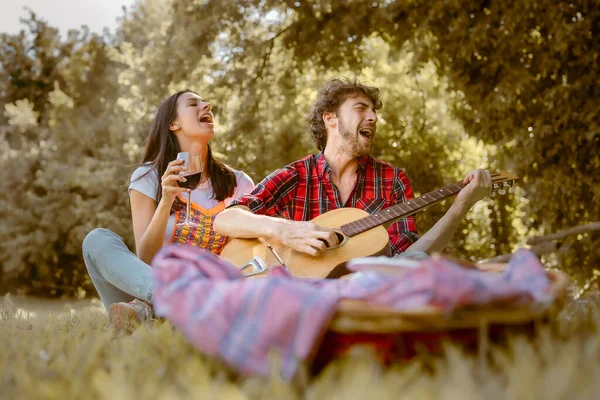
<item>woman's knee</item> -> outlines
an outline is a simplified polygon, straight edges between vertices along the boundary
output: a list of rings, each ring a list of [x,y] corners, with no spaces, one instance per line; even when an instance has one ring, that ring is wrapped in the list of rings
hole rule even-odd
[[[96,228],[88,233],[82,244],[82,251],[84,256],[102,254],[110,250],[111,247],[118,243],[122,243],[122,238],[114,232],[104,228]]]

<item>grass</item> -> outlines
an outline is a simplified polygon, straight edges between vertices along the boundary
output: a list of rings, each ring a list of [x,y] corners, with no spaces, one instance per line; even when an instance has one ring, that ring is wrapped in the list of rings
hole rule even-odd
[[[238,377],[219,362],[200,354],[168,323],[155,322],[138,326],[131,332],[117,332],[107,327],[105,315],[97,309],[26,317],[8,298],[0,301],[0,398],[13,399],[181,399],[396,399],[400,397],[418,399],[595,399],[600,396],[600,296],[594,295],[583,301],[566,303],[549,324],[539,327],[534,338],[511,336],[506,345],[492,345],[487,359],[463,353],[457,346],[447,345],[442,356],[423,355],[411,362],[381,367],[370,353],[359,349],[348,356],[334,361],[318,376],[311,380],[299,378],[290,383],[281,382],[275,375],[269,379]]]

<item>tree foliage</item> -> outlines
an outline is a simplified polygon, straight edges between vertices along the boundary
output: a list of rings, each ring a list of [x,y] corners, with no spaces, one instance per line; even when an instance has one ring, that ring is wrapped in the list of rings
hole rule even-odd
[[[60,294],[77,292],[88,280],[81,258],[81,241],[88,231],[99,225],[108,225],[129,239],[131,229],[128,221],[127,200],[125,188],[128,158],[120,130],[123,126],[111,107],[119,90],[115,84],[116,64],[108,58],[108,46],[101,37],[71,33],[66,41],[61,40],[56,30],[33,16],[28,24],[29,31],[13,36],[4,35],[0,44],[2,51],[10,53],[15,48],[28,48],[31,38],[47,38],[37,51],[27,51],[16,57],[2,56],[2,69],[10,73],[20,71],[19,85],[11,79],[3,101],[10,124],[0,135],[2,197],[0,201],[1,232],[0,251],[2,283],[6,286],[17,281],[41,293]],[[43,65],[39,55],[67,48],[52,68],[28,69],[27,65]],[[33,111],[39,118],[31,120]],[[9,102],[22,95],[24,99]]]

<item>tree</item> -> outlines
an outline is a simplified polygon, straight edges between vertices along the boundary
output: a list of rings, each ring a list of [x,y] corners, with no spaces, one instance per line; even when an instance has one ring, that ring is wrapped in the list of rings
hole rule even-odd
[[[1,136],[2,157],[0,161],[2,193],[8,194],[0,198],[0,211],[3,221],[0,231],[0,257],[2,268],[0,277],[5,285],[16,280],[42,294],[76,294],[78,288],[91,286],[81,259],[81,243],[86,233],[95,227],[108,224],[128,239],[131,231],[127,209],[127,197],[122,188],[129,172],[125,165],[130,163],[121,133],[123,125],[111,107],[118,94],[118,87],[115,83],[117,65],[108,58],[108,46],[100,36],[72,32],[66,42],[60,41],[54,29],[32,16],[26,24],[31,30],[12,37],[4,36],[3,40],[13,45],[0,47],[1,68],[16,77],[19,70],[23,71],[20,80],[11,79],[7,86],[8,100],[21,96],[25,97],[5,106],[9,126]],[[10,56],[15,48],[25,49],[31,47],[14,58]],[[43,72],[32,66],[46,63]]]

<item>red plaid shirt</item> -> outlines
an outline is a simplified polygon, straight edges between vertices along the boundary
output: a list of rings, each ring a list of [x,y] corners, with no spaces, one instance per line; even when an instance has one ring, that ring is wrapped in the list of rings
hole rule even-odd
[[[308,156],[270,174],[249,193],[244,194],[229,205],[246,205],[253,213],[280,217],[297,221],[309,221],[328,211],[345,207],[352,207],[364,210],[371,214],[395,204],[413,199],[413,192],[409,179],[401,169],[390,165],[369,156],[361,157],[357,169],[357,179],[348,200],[343,205],[338,188],[330,181],[331,169],[322,153]],[[404,251],[419,238],[414,215],[400,219],[388,228],[392,253],[396,254]]]

